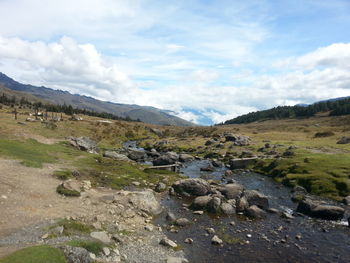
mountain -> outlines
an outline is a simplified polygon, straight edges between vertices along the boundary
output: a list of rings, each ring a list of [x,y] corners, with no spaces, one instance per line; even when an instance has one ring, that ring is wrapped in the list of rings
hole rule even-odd
[[[170,114],[165,111],[152,107],[126,104],[122,104],[98,100],[91,97],[76,94],[72,94],[67,91],[56,90],[42,86],[41,87],[20,83],[0,72],[0,84],[11,90],[15,91],[24,92],[32,95],[39,99],[41,99],[54,104],[62,104],[70,105],[76,108],[85,109],[91,111],[112,113],[117,116],[125,118],[128,117],[135,120],[139,119],[143,122],[152,124],[163,125],[190,126],[195,125],[192,123]]]
[[[314,116],[319,113],[331,116],[350,115],[350,97],[343,97],[341,98],[331,99],[318,102],[309,105],[281,106],[276,107],[271,109],[254,112],[239,116],[233,119],[225,121],[224,124],[237,124],[248,123],[273,119],[301,118],[309,117]]]

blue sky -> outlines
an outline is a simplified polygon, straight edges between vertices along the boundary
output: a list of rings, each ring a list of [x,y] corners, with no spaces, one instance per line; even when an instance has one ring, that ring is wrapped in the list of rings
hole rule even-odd
[[[323,99],[350,95],[350,0],[294,0],[207,1],[98,0],[55,1],[45,2],[37,0],[0,0],[1,19],[0,24],[0,71],[22,82],[51,87],[91,96],[100,99],[123,103],[132,103],[170,110],[177,116],[202,124],[213,124],[246,113],[279,105],[292,105],[298,103],[308,103]]]

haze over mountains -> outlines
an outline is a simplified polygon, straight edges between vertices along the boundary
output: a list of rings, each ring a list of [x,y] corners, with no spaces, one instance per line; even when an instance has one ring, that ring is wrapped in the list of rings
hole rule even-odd
[[[146,123],[161,125],[166,125],[189,126],[194,125],[194,124],[168,113],[169,112],[152,107],[114,103],[111,102],[98,100],[91,97],[76,94],[72,94],[67,91],[57,90],[41,86],[41,87],[20,83],[0,72],[0,83],[10,90],[28,93],[33,98],[35,97],[54,104],[62,104],[72,105],[73,107],[99,112],[105,112],[113,114],[117,116],[125,118],[128,117],[134,120],[138,119]]]

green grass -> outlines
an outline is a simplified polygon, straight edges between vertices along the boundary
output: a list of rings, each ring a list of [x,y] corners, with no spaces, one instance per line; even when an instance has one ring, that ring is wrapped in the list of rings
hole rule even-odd
[[[68,241],[67,245],[75,247],[80,247],[84,248],[88,251],[95,254],[96,255],[98,255],[102,253],[104,247],[106,247],[106,244],[103,243],[98,241],[88,241],[74,240],[69,242]]]
[[[31,167],[41,168],[44,163],[55,163],[61,160],[59,159],[68,160],[73,156],[81,154],[79,151],[63,143],[55,144],[51,145],[39,143],[36,140],[30,139],[24,141],[12,140],[6,140],[0,139],[0,156],[3,156],[7,158],[12,158],[21,160],[24,165]]]
[[[47,262],[54,263],[67,263],[67,262],[64,256],[63,252],[58,249],[48,246],[44,245],[42,246],[37,246],[25,248],[15,252],[8,256],[2,259],[0,259],[0,263],[49,263]]]
[[[58,179],[63,181],[68,179],[71,178],[72,174],[73,173],[69,170],[65,169],[64,170],[60,170],[54,171],[53,175]]]
[[[180,178],[179,174],[167,171],[152,171],[148,170],[144,171],[144,166],[130,162],[116,161],[108,158],[92,156],[87,156],[89,157],[77,159],[74,164],[77,167],[82,178],[90,180],[94,185],[105,186],[109,186],[115,189],[122,189],[123,187],[131,185],[133,181],[141,182],[140,187],[145,187],[151,183],[155,184],[164,180],[166,184],[170,185],[176,180]]]
[[[49,228],[52,229],[58,226],[64,226],[63,235],[68,236],[83,234],[89,234],[94,228],[91,226],[83,223],[79,221],[73,220],[63,219],[51,227]]]
[[[340,154],[312,153],[306,150],[300,150],[295,151],[296,155],[290,158],[285,158],[279,161],[265,160],[259,162],[255,169],[257,171],[274,177],[278,181],[290,186],[301,185],[310,193],[338,200],[350,194],[350,169],[349,165],[350,155],[346,153]]]

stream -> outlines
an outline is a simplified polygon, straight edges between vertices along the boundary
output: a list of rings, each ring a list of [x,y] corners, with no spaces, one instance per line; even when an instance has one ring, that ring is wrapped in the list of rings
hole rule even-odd
[[[182,204],[191,204],[191,199],[168,196],[162,200],[162,205],[167,209],[155,219],[155,223],[163,227],[165,234],[172,240],[176,241],[183,249],[188,260],[195,263],[232,262],[341,262],[350,262],[350,229],[346,220],[338,222],[314,219],[296,214],[294,219],[282,219],[279,214],[268,213],[266,219],[250,220],[242,215],[235,215],[228,217],[211,215],[207,213],[200,215],[195,215]],[[295,211],[297,205],[291,201],[291,193],[289,189],[267,177],[252,173],[240,173],[227,178],[235,180],[247,189],[257,190],[269,197],[270,207],[291,214]],[[192,178],[197,178],[221,180],[226,168],[217,168],[212,172],[201,172],[199,168],[208,166],[209,161],[202,160],[188,163],[180,170],[183,175]],[[165,218],[167,211],[173,212],[177,218],[184,217],[189,219],[193,224],[179,229],[178,234],[165,230],[168,223]],[[207,234],[205,229],[210,227],[215,229],[217,235],[225,241],[223,247],[210,244],[213,234]],[[184,243],[185,238],[193,238],[193,244]],[[348,207],[344,218],[349,218],[349,209]]]

